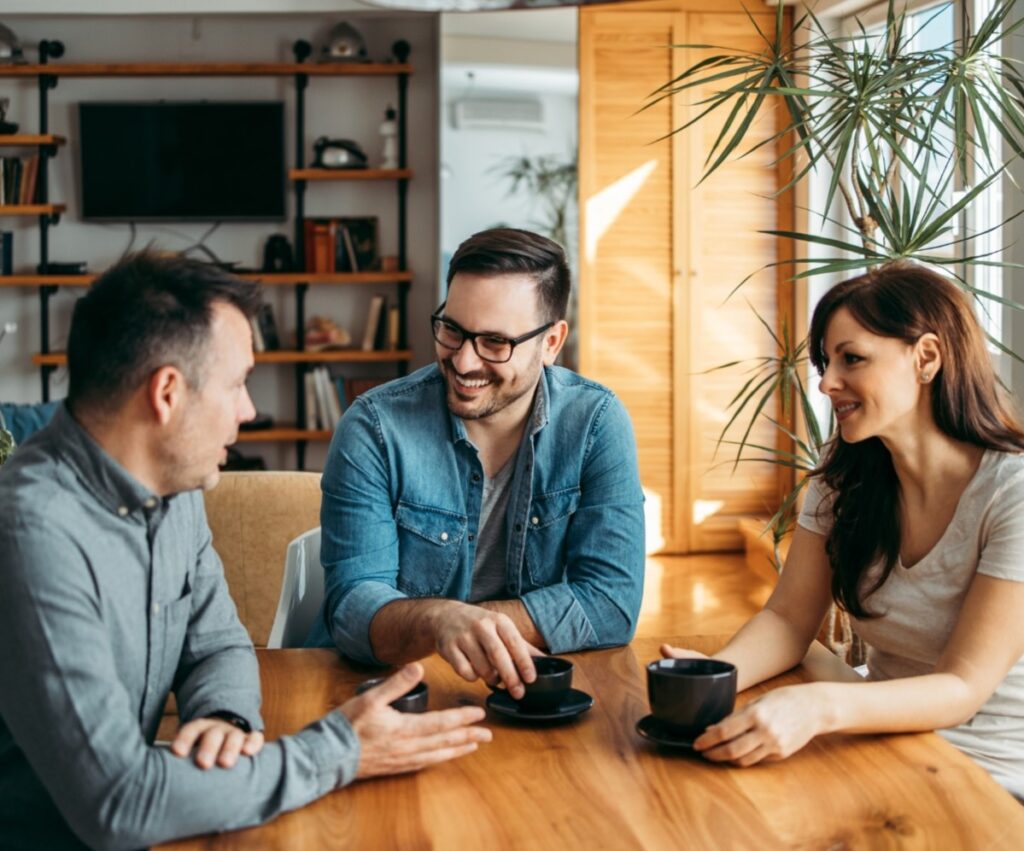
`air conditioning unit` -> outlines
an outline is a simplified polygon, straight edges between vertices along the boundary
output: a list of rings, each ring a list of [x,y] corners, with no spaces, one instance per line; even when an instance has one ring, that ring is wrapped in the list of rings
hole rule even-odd
[[[453,127],[460,130],[483,129],[513,129],[538,132],[544,132],[544,112],[542,102],[538,99],[529,98],[513,99],[476,97],[457,100],[453,105]]]

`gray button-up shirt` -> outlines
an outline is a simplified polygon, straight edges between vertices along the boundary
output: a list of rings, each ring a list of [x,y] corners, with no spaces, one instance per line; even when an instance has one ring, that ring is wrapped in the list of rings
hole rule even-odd
[[[195,491],[162,498],[148,491],[102,450],[62,406],[51,424],[18,450],[0,472],[0,847],[48,848],[82,842],[97,848],[134,848],[188,835],[256,824],[303,805],[352,780],[359,761],[358,741],[344,716],[337,710],[296,734],[266,745],[256,757],[242,757],[234,768],[205,770],[152,744],[169,691],[174,691],[183,723],[219,710],[236,713],[261,729],[258,669],[253,648],[228,592],[220,560],[213,549],[201,494]]]

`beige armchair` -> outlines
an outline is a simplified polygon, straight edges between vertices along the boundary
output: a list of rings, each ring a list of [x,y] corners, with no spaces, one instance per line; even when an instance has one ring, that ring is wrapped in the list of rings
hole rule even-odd
[[[228,585],[240,617],[256,647],[265,647],[278,604],[288,544],[303,533],[318,526],[321,496],[319,472],[249,472],[224,472],[218,485],[205,493],[206,510],[215,548],[223,562]]]

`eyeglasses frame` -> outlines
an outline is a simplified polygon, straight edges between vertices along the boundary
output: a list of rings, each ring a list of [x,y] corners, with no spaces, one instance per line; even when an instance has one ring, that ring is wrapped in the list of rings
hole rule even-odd
[[[518,345],[536,337],[556,325],[558,320],[551,321],[531,331],[513,338],[509,338],[490,332],[471,332],[464,328],[456,322],[442,315],[446,302],[445,300],[430,317],[432,334],[436,343],[449,351],[458,352],[468,339],[475,352],[480,359],[490,363],[506,363],[511,360]],[[477,337],[487,337],[500,338],[510,345],[509,357],[500,361],[484,356],[477,348],[476,341]],[[434,323],[439,321],[455,327],[462,335],[462,340],[458,346],[453,348],[438,340],[434,328]]]

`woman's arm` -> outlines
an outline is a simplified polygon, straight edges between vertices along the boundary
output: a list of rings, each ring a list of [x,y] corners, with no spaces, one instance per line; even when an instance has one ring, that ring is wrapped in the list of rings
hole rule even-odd
[[[914,732],[949,727],[965,722],[980,709],[1024,652],[1024,582],[978,574],[972,582],[954,630],[933,674],[869,683],[816,683],[775,689],[709,729],[694,743],[709,759],[733,761],[743,765],[789,756],[816,735],[832,732]]]
[[[825,549],[825,537],[797,525],[791,547],[777,586],[763,609],[742,627],[726,646],[712,657],[736,664],[738,675],[738,689],[743,690],[792,668],[802,660],[819,630],[831,603],[830,570]],[[661,651],[668,656],[693,655],[690,651],[665,645]]]

